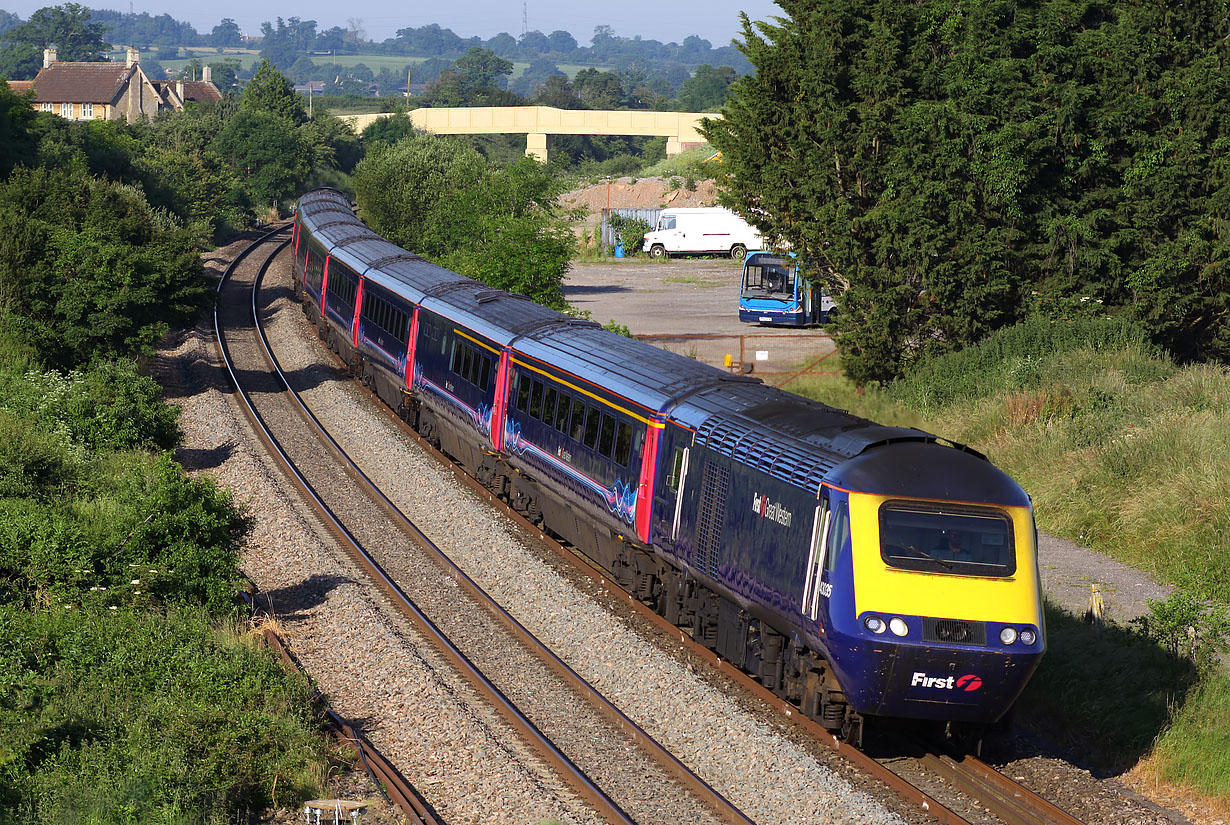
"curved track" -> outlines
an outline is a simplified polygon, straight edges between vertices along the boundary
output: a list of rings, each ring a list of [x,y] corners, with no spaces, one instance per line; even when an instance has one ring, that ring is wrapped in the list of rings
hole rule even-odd
[[[263,338],[255,299],[261,276],[285,241],[257,267],[239,268],[247,253],[272,240],[277,231],[258,241],[237,259],[220,286],[214,325],[226,366],[263,441],[278,454],[293,477],[374,582],[404,611],[512,727],[601,818],[610,822],[751,822],[562,663],[462,573],[374,488],[318,424],[304,425],[313,418],[295,395]],[[413,569],[406,567],[406,556],[417,554]]]

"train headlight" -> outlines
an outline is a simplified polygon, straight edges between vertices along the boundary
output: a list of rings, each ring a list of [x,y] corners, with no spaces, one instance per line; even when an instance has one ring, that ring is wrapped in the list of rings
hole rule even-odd
[[[906,622],[902,619],[898,617],[893,617],[889,623],[889,628],[893,634],[899,637],[905,637],[908,633],[908,627]]]
[[[1009,627],[1004,627],[1000,633],[1000,640],[1005,645],[1011,645],[1017,641],[1018,634],[1015,628]]]
[[[1019,638],[1022,644],[1029,646],[1033,645],[1037,640],[1036,633],[1031,629],[1027,628],[1020,631]]]
[[[887,626],[883,619],[877,616],[867,616],[864,622],[866,628],[876,634],[882,634],[886,630]]]

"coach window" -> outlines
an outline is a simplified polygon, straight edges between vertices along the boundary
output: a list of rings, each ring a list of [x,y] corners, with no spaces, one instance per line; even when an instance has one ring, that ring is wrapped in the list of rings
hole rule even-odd
[[[601,414],[597,408],[588,406],[585,428],[584,442],[585,446],[592,450],[596,448],[600,426]]]
[[[528,412],[530,395],[531,381],[529,377],[523,373],[519,373],[517,379],[518,383],[517,388],[517,409],[523,412]]]
[[[554,424],[555,428],[566,435],[568,431],[569,414],[571,409],[572,399],[568,394],[561,392]]]
[[[616,462],[622,466],[627,466],[630,460],[632,444],[632,428],[622,421],[617,423],[614,458]]]
[[[543,385],[541,381],[534,380],[530,400],[528,412],[531,417],[536,418],[540,418],[542,406],[543,390]]]
[[[542,421],[549,426],[553,426],[557,403],[557,389],[553,386],[549,386],[546,390],[541,418]]]
[[[480,359],[480,368],[478,385],[481,390],[485,392],[489,387],[492,358],[484,355]]]
[[[582,441],[584,434],[584,427],[586,407],[583,401],[578,397],[572,398],[571,425],[571,437],[578,442]]]
[[[608,458],[612,456],[615,438],[616,422],[613,418],[608,415],[603,415],[602,419],[598,450],[600,454]]]

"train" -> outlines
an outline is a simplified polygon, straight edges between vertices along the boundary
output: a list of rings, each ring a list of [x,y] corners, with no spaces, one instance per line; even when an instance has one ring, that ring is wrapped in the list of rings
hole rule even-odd
[[[459,275],[388,242],[361,222],[343,193],[320,188],[299,200],[292,231],[294,291],[323,341],[366,386],[425,438],[518,512],[589,558],[629,592],[840,737],[859,742],[868,718],[891,716],[977,730],[1002,718],[1024,688],[1046,648],[1032,502],[1023,489],[979,452],[917,429],[885,426],[766,384],[752,375],[733,373],[649,345]]]

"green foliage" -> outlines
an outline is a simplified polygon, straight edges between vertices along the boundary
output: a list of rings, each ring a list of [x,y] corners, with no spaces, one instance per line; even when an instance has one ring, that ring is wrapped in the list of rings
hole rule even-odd
[[[543,166],[524,158],[506,169],[491,169],[478,153],[461,142],[430,136],[415,136],[386,149],[378,148],[356,167],[354,182],[360,214],[376,231],[402,246],[490,286],[524,294],[548,306],[562,307],[562,280],[575,246],[575,237],[556,201],[563,185]]]
[[[1189,661],[1199,670],[1207,672],[1219,666],[1219,658],[1230,649],[1230,618],[1224,605],[1204,603],[1183,591],[1179,590],[1172,593],[1164,600],[1148,600],[1150,612],[1133,620],[1133,625],[1141,634],[1155,642],[1177,659]]]
[[[138,374],[132,361],[99,362],[86,369],[76,370],[66,375],[53,371],[44,372],[31,368],[27,362],[19,361],[11,371],[0,373],[0,408],[65,436],[76,446],[92,450],[145,449],[159,451],[172,449],[179,444],[178,409],[163,402],[159,385],[150,378]]]
[[[21,95],[14,93],[4,81],[0,79],[0,180],[4,179],[16,165],[32,163],[36,155],[36,143],[28,130],[34,119],[34,112],[31,106],[32,95],[28,93]]]
[[[241,821],[266,808],[296,804],[319,792],[326,756],[309,703],[309,686],[301,676],[286,674],[268,652],[256,649],[251,639],[229,630],[214,631],[202,611],[186,609],[164,615],[123,610],[62,607],[30,614],[5,604],[0,607],[0,812],[0,821],[51,825],[63,822],[140,822],[217,823]]]
[[[631,254],[637,252],[643,244],[645,236],[652,228],[648,222],[642,219],[629,217],[612,212],[609,216],[609,223],[618,236],[625,248],[626,253]]]
[[[891,385],[891,393],[902,402],[921,411],[942,407],[961,400],[972,400],[1036,388],[1057,377],[1053,364],[1057,356],[1077,350],[1110,353],[1130,348],[1148,357],[1160,356],[1158,349],[1149,342],[1147,333],[1140,327],[1128,321],[1103,317],[1060,320],[1035,315],[1015,325],[997,331],[981,342],[958,352],[941,355],[915,363],[905,376]]]
[[[261,62],[252,79],[243,90],[241,108],[245,111],[256,111],[275,115],[295,125],[299,125],[307,121],[307,115],[300,96],[296,94],[290,81],[265,58]]]
[[[301,131],[289,119],[263,109],[247,108],[231,117],[212,145],[228,162],[234,175],[243,182],[243,187],[253,203],[262,206],[280,204],[301,190],[316,157],[311,144]]]
[[[369,150],[377,146],[391,146],[406,138],[413,136],[416,132],[410,117],[408,113],[397,113],[387,117],[378,118],[363,130],[360,136],[363,146]]]
[[[0,37],[10,45],[4,50],[10,54],[0,57],[0,63],[8,63],[15,71],[7,76],[11,79],[32,79],[41,66],[42,50],[51,47],[56,48],[58,61],[98,62],[106,59],[103,53],[112,48],[104,39],[107,27],[91,21],[92,11],[84,5],[69,2],[58,6],[40,8],[31,15],[28,21],[3,33]],[[14,52],[21,53],[14,61]]]
[[[830,291],[838,295],[845,370],[860,384],[896,378],[921,357],[969,345],[1048,302],[1068,303],[1086,295],[1130,316],[1180,359],[1230,359],[1230,287],[1226,272],[1227,169],[1222,152],[1230,109],[1230,77],[1219,68],[1226,58],[1227,17],[1219,4],[1189,4],[1176,11],[1161,3],[1106,5],[1047,0],[1034,4],[1003,0],[966,6],[938,0],[915,3],[788,0],[780,24],[745,22],[743,50],[758,71],[734,84],[721,121],[709,121],[704,133],[723,154],[723,201],[818,265]]]
[[[206,295],[193,238],[164,214],[152,209],[138,188],[91,178],[77,170],[18,169],[0,189],[0,311],[7,313],[9,326],[25,335],[56,366],[71,367],[96,357],[147,351],[172,324],[184,324],[201,307]]]
[[[678,95],[678,109],[687,112],[701,112],[713,110],[721,106],[725,100],[728,90],[737,78],[736,72],[729,65],[718,68],[706,64],[697,67],[694,74],[680,85]]]

